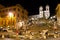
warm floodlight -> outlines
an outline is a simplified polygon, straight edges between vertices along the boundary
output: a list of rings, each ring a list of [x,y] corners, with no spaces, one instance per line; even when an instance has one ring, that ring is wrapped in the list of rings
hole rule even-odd
[[[12,12],[9,12],[8,16],[10,17],[10,18],[14,16]]]

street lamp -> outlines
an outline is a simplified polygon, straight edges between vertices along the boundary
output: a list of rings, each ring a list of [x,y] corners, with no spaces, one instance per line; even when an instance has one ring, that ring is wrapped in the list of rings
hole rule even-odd
[[[14,16],[12,12],[9,12],[8,16],[11,18]]]
[[[14,16],[13,12],[9,12],[8,15],[8,17],[11,21],[12,24],[12,20]]]

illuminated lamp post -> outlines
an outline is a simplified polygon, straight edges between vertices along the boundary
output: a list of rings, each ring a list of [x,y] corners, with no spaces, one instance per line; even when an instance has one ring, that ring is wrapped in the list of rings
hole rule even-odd
[[[12,18],[13,20],[14,14],[11,12],[9,12],[8,15],[8,17],[11,21],[12,24]]]
[[[13,18],[13,16],[14,16],[12,12],[9,12],[8,16],[11,18]]]

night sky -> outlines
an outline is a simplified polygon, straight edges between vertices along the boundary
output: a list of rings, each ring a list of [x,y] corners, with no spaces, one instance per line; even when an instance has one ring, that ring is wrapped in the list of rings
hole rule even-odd
[[[58,0],[0,0],[0,4],[4,5],[5,6],[11,6],[17,4],[21,4],[29,13],[29,15],[39,14],[39,6],[41,6],[46,7],[44,6],[48,4],[50,7],[50,12],[51,10],[50,14],[51,12],[51,16],[56,14],[55,11],[55,9],[58,3],[60,3]],[[45,8],[44,7],[44,9],[45,9]]]

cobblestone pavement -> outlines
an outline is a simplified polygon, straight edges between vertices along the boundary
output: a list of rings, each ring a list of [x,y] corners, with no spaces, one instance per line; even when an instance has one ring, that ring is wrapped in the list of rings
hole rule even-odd
[[[38,39],[20,39],[8,38],[3,38],[5,39],[0,38],[0,40],[60,40],[60,38],[54,38],[42,39],[36,38]]]

